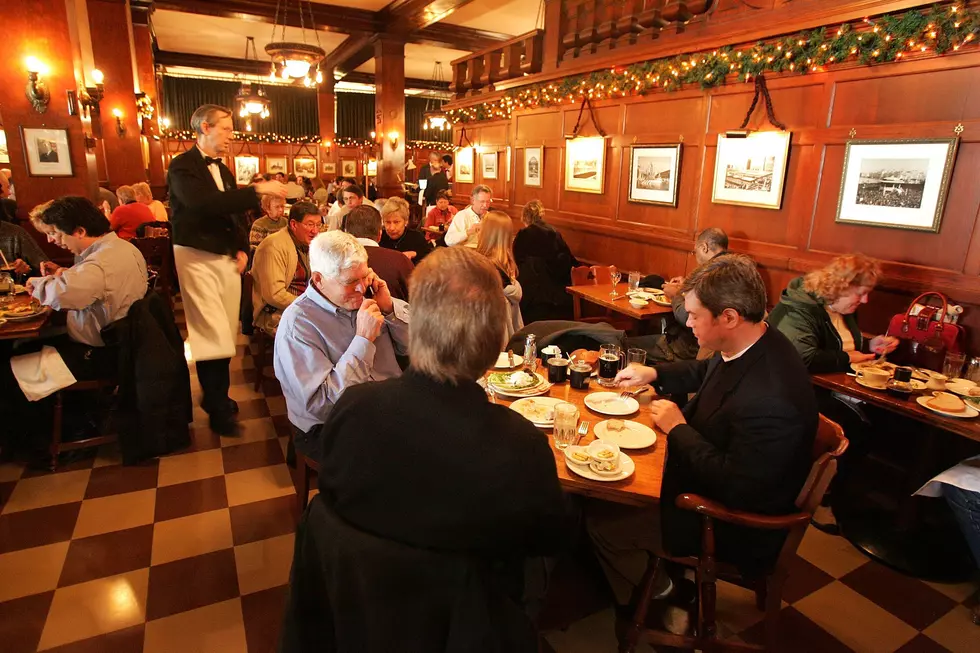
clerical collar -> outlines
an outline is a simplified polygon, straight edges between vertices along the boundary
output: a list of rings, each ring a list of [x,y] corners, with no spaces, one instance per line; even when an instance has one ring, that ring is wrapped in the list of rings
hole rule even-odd
[[[742,350],[731,356],[727,356],[722,352],[722,358],[723,362],[730,362],[737,359],[741,357],[753,346],[758,343],[768,330],[768,324],[764,323],[765,325],[765,329],[762,336],[754,342],[749,345]]]

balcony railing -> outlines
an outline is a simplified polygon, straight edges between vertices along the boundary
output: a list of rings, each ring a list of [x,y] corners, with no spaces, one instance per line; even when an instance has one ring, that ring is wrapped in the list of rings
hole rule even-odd
[[[543,30],[535,30],[516,37],[497,46],[453,61],[453,79],[451,88],[457,99],[493,90],[493,85],[501,81],[513,79],[521,76],[541,72],[542,66]]]

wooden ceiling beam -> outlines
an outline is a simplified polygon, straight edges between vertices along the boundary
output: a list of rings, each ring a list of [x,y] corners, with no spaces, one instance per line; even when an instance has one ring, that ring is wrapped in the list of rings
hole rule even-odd
[[[275,24],[276,3],[265,0],[154,0],[156,9]],[[378,13],[361,9],[316,3],[307,4],[303,3],[304,10],[308,12],[307,5],[312,7],[313,19],[317,29],[333,32],[351,34],[373,34],[382,30],[383,25],[379,20]],[[296,2],[288,2],[288,10],[279,20],[292,27],[302,27]],[[306,12],[304,24],[309,29],[309,14]]]

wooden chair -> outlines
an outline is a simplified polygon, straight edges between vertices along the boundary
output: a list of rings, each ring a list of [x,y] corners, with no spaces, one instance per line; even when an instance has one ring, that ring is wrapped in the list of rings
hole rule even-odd
[[[156,277],[154,288],[163,295],[173,311],[174,280],[173,248],[169,235],[135,238],[130,241],[143,255],[146,262],[149,273],[155,273]]]
[[[311,477],[319,474],[319,461],[314,460],[304,455],[297,450],[295,451],[298,479],[297,496],[300,514],[306,509],[308,502],[309,494],[311,483]]]
[[[63,418],[63,392],[94,392],[105,393],[114,389],[118,384],[114,378],[105,379],[86,381],[80,381],[63,389],[55,394],[55,398],[51,442],[49,446],[49,454],[50,458],[49,467],[52,472],[57,468],[60,452],[91,448],[118,441],[118,437],[115,433],[96,436],[69,442],[62,442]]]
[[[608,266],[583,266],[571,267],[571,279],[572,285],[604,284],[611,283]],[[579,321],[586,323],[608,323],[618,329],[629,332],[633,330],[635,326],[634,322],[628,318],[619,315],[610,309],[605,309],[600,316],[581,317]],[[604,276],[605,281],[600,280]],[[577,298],[576,301],[583,301]]]
[[[591,274],[592,267],[582,265],[584,266],[571,267],[571,281],[572,285],[585,285],[592,283]]]
[[[255,352],[253,356],[256,372],[255,380],[253,386],[254,391],[259,391],[264,377],[264,370],[268,363],[269,355],[274,346],[273,338],[261,328],[255,328],[252,324],[253,307],[252,300],[252,291],[254,283],[254,278],[249,270],[243,276],[243,285],[240,315],[243,325],[243,333],[249,335],[250,341],[256,344]],[[246,320],[248,324],[246,329]]]
[[[664,555],[652,560],[644,580],[643,593],[631,624],[617,623],[617,632],[621,652],[632,653],[641,637],[653,645],[705,651],[775,651],[782,592],[790,564],[809,524],[815,510],[819,505],[837,469],[837,460],[847,449],[848,441],[839,425],[820,414],[813,452],[814,461],[809,475],[796,501],[799,512],[779,516],[765,515],[730,510],[718,502],[693,494],[677,496],[676,504],[679,508],[696,512],[702,517],[702,537],[700,557],[677,558]],[[677,635],[663,631],[646,629],[644,625],[654,588],[654,577],[663,560],[669,560],[683,566],[695,569],[699,600],[691,613],[697,628],[692,635]],[[735,567],[715,559],[715,520],[746,527],[767,530],[789,530],[788,535],[772,571],[763,578],[744,578]],[[755,591],[757,608],[765,611],[765,643],[761,646],[718,640],[716,625],[716,579],[728,581]]]

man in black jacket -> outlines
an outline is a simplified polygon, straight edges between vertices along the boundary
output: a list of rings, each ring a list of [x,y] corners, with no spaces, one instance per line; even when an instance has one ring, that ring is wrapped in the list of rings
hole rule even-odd
[[[230,359],[235,353],[242,275],[248,260],[248,230],[242,213],[260,208],[259,196],[265,194],[285,197],[286,189],[280,182],[269,181],[238,189],[234,176],[220,158],[228,149],[233,136],[232,114],[229,109],[215,105],[203,105],[196,110],[191,119],[191,126],[197,134],[197,145],[173,159],[167,173],[172,211],[172,230],[175,258],[189,335],[189,344],[203,392],[202,408],[209,414],[211,429],[218,433],[231,436],[237,432],[235,417],[236,406],[228,396]]]
[[[625,388],[652,383],[659,396],[697,393],[683,411],[671,401],[657,400],[650,405],[654,424],[668,435],[668,456],[663,479],[660,514],[664,549],[674,556],[697,554],[700,549],[700,517],[676,508],[674,501],[680,494],[695,493],[720,502],[730,509],[774,515],[792,513],[797,496],[808,475],[819,416],[809,376],[793,345],[778,331],[765,324],[766,292],[754,262],[738,254],[713,259],[695,270],[683,284],[688,321],[700,345],[718,352],[712,358],[700,361],[685,361],[654,367],[630,366],[616,377]],[[716,525],[717,557],[749,572],[765,570],[774,562],[786,533],[760,531],[720,524]],[[656,541],[631,548],[608,533],[624,531],[622,515],[612,525],[600,514],[591,520],[590,528],[611,581],[636,583],[640,581],[621,565],[619,558],[657,550]]]

